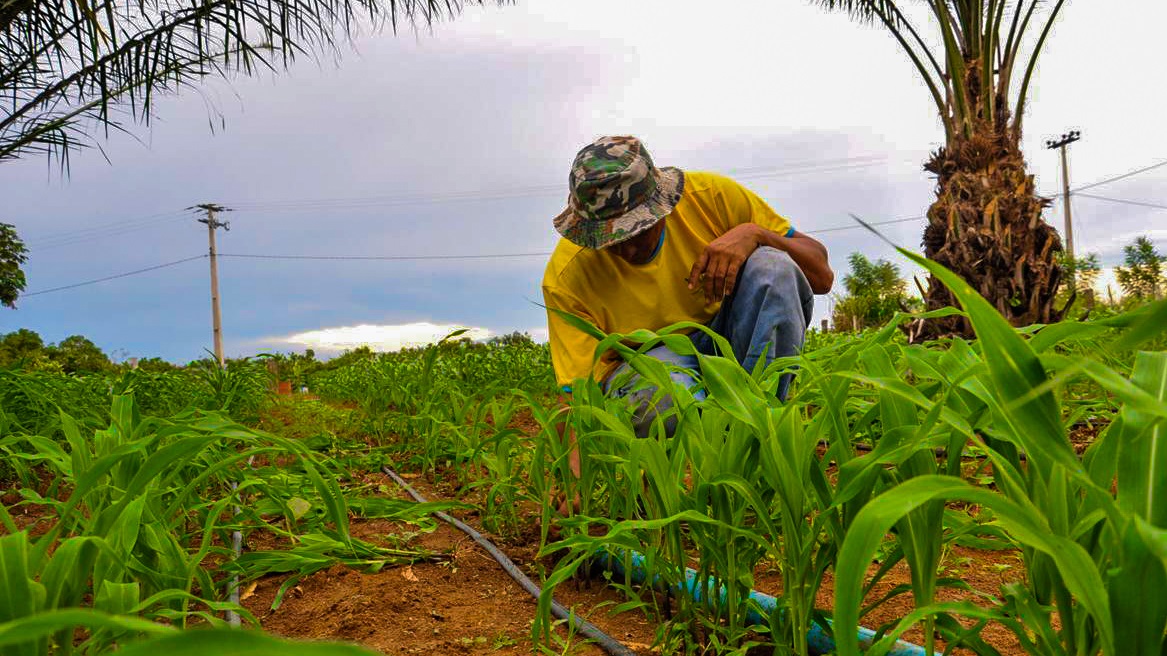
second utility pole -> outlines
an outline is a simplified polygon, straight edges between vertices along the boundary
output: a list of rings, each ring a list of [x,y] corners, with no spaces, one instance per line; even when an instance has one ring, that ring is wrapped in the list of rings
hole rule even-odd
[[[210,270],[212,305],[213,334],[214,352],[220,368],[225,367],[225,361],[222,342],[221,316],[218,283],[217,258],[215,233],[217,228],[223,228],[229,230],[229,223],[216,221],[216,213],[231,210],[217,204],[211,203],[204,203],[194,207],[206,211],[206,217],[197,220],[208,225]]]
[[[1069,184],[1069,175],[1067,153],[1067,146],[1081,138],[1080,131],[1075,130],[1061,136],[1058,140],[1047,140],[1046,145],[1049,149],[1060,149],[1061,153],[1065,228],[1064,236],[1065,246],[1065,251],[1071,263],[1075,263],[1072,226],[1071,205],[1071,198]]]

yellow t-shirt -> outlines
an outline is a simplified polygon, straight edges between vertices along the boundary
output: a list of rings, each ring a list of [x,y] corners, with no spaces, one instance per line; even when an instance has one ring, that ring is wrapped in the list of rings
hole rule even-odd
[[[658,330],[683,320],[706,324],[717,314],[721,301],[709,302],[700,288],[690,290],[686,284],[693,265],[709,243],[740,224],[754,223],[785,236],[793,232],[789,221],[775,212],[762,198],[727,177],[711,173],[685,171],[683,196],[666,219],[665,236],[658,254],[647,264],[635,265],[603,249],[585,249],[561,238],[546,268],[542,286],[545,306],[585,318],[606,333],[625,333],[640,329]],[[596,340],[566,323],[556,313],[548,312],[549,337],[553,364],[558,383],[565,387],[593,372],[597,380],[603,380],[619,362],[616,353],[608,352],[592,367]]]

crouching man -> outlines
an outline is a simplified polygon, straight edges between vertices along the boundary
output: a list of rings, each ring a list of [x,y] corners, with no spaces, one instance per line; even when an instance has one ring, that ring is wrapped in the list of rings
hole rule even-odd
[[[542,285],[545,306],[587,319],[606,333],[657,330],[684,320],[704,324],[727,339],[742,366],[751,371],[757,362],[795,354],[801,348],[812,311],[814,294],[829,293],[834,277],[824,245],[799,231],[752,192],[723,175],[657,167],[638,138],[602,137],[578,152],[569,175],[569,207],[553,220],[555,228],[562,236],[547,265]],[[596,340],[566,323],[558,314],[547,312],[553,368],[564,394],[570,394],[572,381],[593,374],[612,395],[625,396],[637,406],[637,435],[646,436],[654,417],[672,404],[668,397],[649,407],[655,388],[635,390],[638,377],[611,351],[592,366]],[[696,372],[697,360],[658,345],[646,355]],[[713,342],[702,332],[691,335],[698,352],[713,354]],[[678,371],[673,380],[690,386],[695,379]],[[791,377],[784,376],[777,392],[784,399]],[[578,452],[571,467],[578,473]]]

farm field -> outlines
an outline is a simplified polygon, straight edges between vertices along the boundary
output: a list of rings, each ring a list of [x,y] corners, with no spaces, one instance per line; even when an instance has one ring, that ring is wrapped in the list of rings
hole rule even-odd
[[[0,372],[0,449],[4,449],[0,648],[4,654],[143,653],[172,645],[227,654],[244,648],[227,620],[235,612],[265,653],[363,653],[356,647],[281,639],[350,642],[381,653],[604,653],[548,614],[549,593],[637,653],[815,653],[811,627],[826,628],[842,653],[857,654],[859,625],[888,635],[864,653],[885,653],[897,637],[935,651],[984,654],[1152,653],[1162,641],[1166,611],[1151,592],[1162,589],[1166,450],[1158,449],[1167,412],[1164,302],[1092,320],[1016,331],[967,288],[953,284],[980,338],[909,345],[896,324],[858,334],[813,333],[803,355],[748,373],[731,358],[701,356],[706,401],[674,388],[676,432],[634,438],[629,408],[581,380],[568,407],[559,407],[546,348],[520,338],[483,344],[452,338],[430,347],[348,360],[344,365],[296,375],[309,394],[275,395],[262,361],[237,361],[228,367],[84,377],[10,370]],[[536,603],[481,549],[433,514],[445,511],[482,530],[546,591]],[[611,336],[604,345],[624,351],[649,381],[666,381],[669,373]],[[685,348],[679,327],[629,337],[637,343]],[[796,366],[798,374],[787,403],[773,397],[779,374]],[[430,501],[416,504],[383,471],[398,471]],[[568,431],[583,453],[578,479],[568,465]],[[754,589],[778,597],[773,609],[749,598]],[[686,591],[720,596],[717,604],[694,600]],[[654,584],[642,586],[630,576],[639,567]],[[597,567],[598,553],[621,567]]]
[[[1160,42],[1167,2],[813,0],[730,4],[455,0],[257,0],[58,2],[0,0],[0,161],[8,165],[0,233],[0,356],[0,656],[347,656],[461,654],[660,656],[1167,656],[1167,275],[1163,133],[1144,128],[1159,121],[1167,86],[1150,84],[1146,43]]]

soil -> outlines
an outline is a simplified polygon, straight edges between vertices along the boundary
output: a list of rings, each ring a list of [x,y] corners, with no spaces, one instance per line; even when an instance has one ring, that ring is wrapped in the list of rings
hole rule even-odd
[[[535,616],[535,600],[519,587],[490,556],[454,527],[440,522],[436,531],[417,537],[411,544],[451,556],[447,562],[414,564],[366,575],[338,566],[303,580],[274,612],[269,607],[284,577],[269,577],[247,592],[244,604],[259,618],[264,629],[288,637],[353,641],[386,654],[531,654],[530,630]],[[627,600],[620,593],[599,581],[567,582],[556,591],[556,600],[571,608],[639,654],[657,654],[651,647],[657,626],[638,610],[612,615],[608,609]],[[946,554],[947,575],[964,580],[974,592],[941,589],[941,600],[975,599],[977,593],[996,594],[1004,583],[1019,580],[1024,571],[1016,551],[985,551],[955,547]],[[536,581],[538,566],[549,567],[548,561],[536,561],[538,534],[532,531],[510,539],[491,535],[478,526],[473,512],[457,513],[498,545]],[[898,620],[915,608],[909,594],[893,598],[864,617],[864,624],[873,628]],[[1025,653],[1008,630],[991,625],[980,635],[1004,656],[1020,656]],[[397,528],[387,522],[354,520],[352,530],[356,536],[375,542]],[[910,579],[908,568],[901,562],[872,591],[869,602]],[[452,497],[452,483],[440,480],[435,486],[415,478],[409,482],[431,501]],[[757,590],[775,595],[781,592],[780,575],[760,568],[756,580]],[[833,608],[833,578],[828,572],[815,604],[820,608]],[[568,654],[600,655],[603,651],[576,638]],[[920,644],[924,638],[919,628],[907,632],[903,639]],[[557,634],[566,641],[567,633],[560,627]],[[937,641],[937,652],[943,650],[943,642]],[[959,648],[954,654],[973,653]]]
[[[242,594],[243,604],[258,618],[265,630],[287,637],[352,641],[386,654],[531,654],[531,628],[537,604],[490,556],[461,531],[441,521],[435,531],[418,536],[409,543],[449,557],[441,562],[422,562],[365,574],[338,565],[304,579],[286,596],[281,606],[273,611],[270,606],[285,577],[274,576],[263,579]],[[577,584],[567,583],[557,591],[556,599],[640,654],[649,654],[655,628],[642,614],[629,612],[612,617],[605,608],[625,601],[615,590],[598,583]],[[490,535],[531,578],[538,579],[533,562],[538,540],[521,546]],[[355,536],[374,542],[401,528],[384,521],[354,519],[351,530]],[[600,655],[605,652],[576,638],[568,654]],[[429,485],[416,485],[431,500],[437,499]],[[563,627],[556,631],[562,640],[569,640]]]

